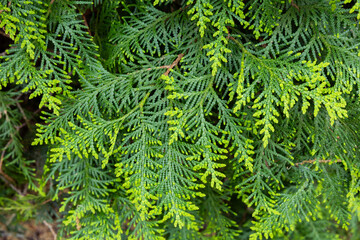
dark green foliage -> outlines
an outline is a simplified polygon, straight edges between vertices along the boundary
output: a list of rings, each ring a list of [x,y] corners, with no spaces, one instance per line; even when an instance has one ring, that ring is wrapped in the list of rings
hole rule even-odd
[[[12,180],[16,179],[18,185],[28,182],[33,195],[25,196],[21,192],[15,197],[10,193],[0,196],[0,205],[6,210],[22,201],[37,209],[33,201],[50,199],[59,204],[60,225],[59,238],[70,239],[254,239],[356,239],[360,214],[359,113],[360,54],[359,1],[321,0],[261,0],[247,1],[239,0],[109,1],[48,1],[0,0],[1,34],[13,41],[1,58],[0,77],[2,89],[0,93],[0,145],[3,150],[1,179],[17,191]],[[29,135],[36,119],[37,130],[32,145],[48,145],[47,163],[32,162],[26,157],[20,127],[27,125]],[[31,117],[21,106],[31,109],[20,101],[25,94],[42,108],[41,119]],[[14,176],[15,171],[21,172],[22,177]]]

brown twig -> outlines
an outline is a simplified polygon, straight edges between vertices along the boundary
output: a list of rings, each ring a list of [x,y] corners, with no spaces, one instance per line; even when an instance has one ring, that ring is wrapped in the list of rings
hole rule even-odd
[[[52,226],[47,222],[45,220],[43,221],[44,225],[46,225],[48,227],[52,234],[54,238],[54,240],[58,239],[57,238],[57,235],[54,230]]]
[[[2,168],[3,162],[5,155],[6,149],[8,148],[12,141],[12,139],[10,139],[5,146],[1,154],[0,161],[0,174],[4,176],[4,177],[8,182],[15,183],[15,181],[9,176],[5,173],[3,172]]]
[[[25,123],[21,124],[23,125],[17,126],[15,127],[18,132],[21,128],[22,128],[26,126],[29,126]]]
[[[227,38],[235,42],[237,42],[237,41],[234,37],[230,36]]]
[[[20,111],[22,115],[24,120],[25,120],[25,123],[28,127],[30,130],[30,124],[28,118],[27,118],[23,109],[19,103],[20,102],[16,101],[16,104]]]
[[[47,203],[52,201],[52,199],[48,199],[44,201],[40,204],[43,205]]]
[[[299,6],[294,3],[294,0],[292,0],[291,3],[291,5],[297,9],[299,12],[300,10]]]
[[[47,12],[45,18],[47,19],[51,11],[51,8],[55,0],[51,0],[51,2],[49,3]]]
[[[82,16],[82,17],[84,21],[84,23],[87,28],[89,35],[91,35],[91,33],[90,28],[86,19],[86,15],[85,17],[86,11]]]
[[[4,56],[8,53],[5,51],[3,52],[2,53],[1,51],[0,56]],[[7,50],[16,48],[13,46],[7,49]],[[0,32],[1,34],[1,30]],[[9,37],[10,39],[10,36]]]
[[[24,196],[27,195],[28,190],[29,188],[28,187],[29,183],[26,183],[24,186],[23,192],[22,193]]]
[[[165,65],[157,67],[151,68],[152,67],[145,69],[149,71],[151,70],[158,69],[167,69],[167,71],[163,74],[167,76],[168,76],[168,73],[169,75],[171,69],[172,69],[177,65],[184,55],[183,53],[181,54],[179,54],[177,58],[175,60],[171,65]]]
[[[2,167],[5,156],[6,151],[9,146],[13,140],[12,138],[11,138],[4,147],[1,153],[0,160],[0,174],[5,178],[2,178],[5,182],[9,184],[13,189],[21,195],[23,195],[20,190],[16,189],[14,185],[11,184],[16,182],[8,175],[4,172]],[[29,126],[28,120],[25,115],[25,114],[20,105],[18,105],[18,106],[20,110],[23,115],[24,119],[26,122],[21,125],[16,127],[16,130],[19,131],[22,127],[27,126]],[[2,112],[5,114],[6,121],[9,121],[9,117],[6,110]],[[0,119],[1,117],[1,111],[0,113]]]
[[[20,195],[23,196],[24,196],[22,192],[18,189],[4,177],[4,175],[0,175],[0,178],[7,184],[16,192]],[[7,175],[5,173],[6,177]]]
[[[1,35],[7,38],[11,39],[10,35],[9,35],[4,32],[0,31],[0,35]],[[1,53],[5,55],[4,53],[6,52]],[[0,13],[1,15],[1,11]]]
[[[267,168],[270,169],[270,167],[266,159],[264,160],[266,161],[264,161]]]
[[[164,74],[166,76],[168,76],[169,72],[170,74],[171,69],[172,69],[176,66],[177,66],[181,59],[183,58],[184,54],[182,53],[180,54],[179,54],[175,61],[169,66],[164,67],[166,66],[163,67],[168,69],[167,70]]]
[[[333,160],[319,160],[313,159],[315,160],[305,160],[301,162],[297,163],[295,163],[295,167],[296,166],[302,165],[308,163],[313,163],[317,162],[321,163],[336,162],[343,162],[339,159]]]
[[[162,65],[164,66],[155,67],[151,68],[153,67],[150,67],[146,69],[147,71],[161,69],[166,69],[170,68],[170,65]]]
[[[35,111],[32,113],[35,115],[43,110],[41,109],[43,108],[40,108]]]
[[[16,213],[14,213],[10,215],[11,216],[7,218],[9,219],[6,221],[6,226],[9,226],[16,216]]]
[[[58,197],[65,193],[66,193],[70,190],[67,189],[66,189],[59,191],[57,195]],[[50,199],[48,199],[42,202],[41,205],[44,205],[49,202],[53,201],[51,197]]]

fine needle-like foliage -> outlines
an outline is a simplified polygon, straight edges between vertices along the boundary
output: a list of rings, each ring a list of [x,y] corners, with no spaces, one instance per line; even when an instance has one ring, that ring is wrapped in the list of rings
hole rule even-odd
[[[299,239],[356,239],[360,209],[360,154],[359,150],[360,106],[359,96],[360,78],[360,1],[342,0],[131,0],[40,0],[0,0],[0,32],[13,42],[0,59],[0,137],[1,154],[0,177],[9,186],[13,186],[14,171],[20,172],[32,191],[59,203],[60,221],[58,239]],[[32,145],[48,145],[47,160],[43,170],[38,169],[23,155],[21,123],[29,118],[19,104],[22,94],[27,94],[41,111]]]

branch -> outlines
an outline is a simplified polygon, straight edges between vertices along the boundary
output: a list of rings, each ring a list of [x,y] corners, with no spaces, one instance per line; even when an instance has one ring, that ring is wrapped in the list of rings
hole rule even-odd
[[[0,56],[4,56],[8,53],[6,51],[10,49],[14,49],[16,47],[12,46],[11,47],[7,49],[3,52],[0,53]],[[1,30],[0,33],[2,33]],[[9,36],[9,38],[10,38],[10,37]]]
[[[57,238],[57,235],[54,230],[52,226],[47,222],[44,220],[43,223],[48,227],[52,234],[54,238],[54,240],[58,239]]]
[[[4,175],[8,176],[7,175],[3,173],[3,175],[0,175],[0,178],[7,184],[16,192],[21,196],[24,196],[24,194],[11,183],[8,181],[9,180],[5,178]]]
[[[167,76],[168,76],[168,73],[169,75],[171,69],[172,69],[176,66],[177,66],[181,59],[183,58],[184,54],[182,53],[183,54],[179,54],[177,58],[175,60],[171,65],[165,65],[157,67],[151,67],[144,70],[150,71],[151,70],[163,69],[167,69],[167,71],[163,74]],[[144,71],[143,69],[141,70],[136,71],[134,72]]]
[[[26,116],[26,115],[23,109],[18,101],[16,101],[16,104],[20,111],[22,115],[26,125],[27,125],[29,129],[31,128],[30,125],[30,123],[27,117]],[[21,126],[22,128],[22,125]]]
[[[10,185],[11,189],[12,188],[18,193],[23,196],[25,194],[22,194],[20,190],[16,189],[16,187],[11,183],[15,183],[15,181],[8,175],[4,172],[2,167],[5,156],[5,154],[7,149],[10,145],[13,140],[12,138],[11,138],[4,147],[1,153],[0,160],[0,175],[3,175],[1,176],[0,176],[6,183]],[[20,105],[18,105],[23,116],[26,122],[19,126],[15,126],[17,132],[18,131],[23,127],[28,125],[30,127],[28,124],[29,124],[24,112],[23,111]],[[4,113],[6,120],[7,121],[9,121],[9,117],[6,110],[2,113]],[[1,111],[0,113],[0,119],[1,117]]]
[[[163,66],[159,68],[167,68],[167,70],[164,74],[165,76],[169,76],[167,75],[169,74],[171,69],[172,69],[176,66],[177,66],[181,59],[183,58],[184,54],[183,53],[179,54],[175,61],[169,66]]]
[[[297,166],[302,165],[308,163],[313,163],[317,162],[321,163],[336,162],[343,162],[339,159],[333,160],[319,160],[313,159],[315,160],[305,160],[301,162],[295,163],[295,166],[299,167]]]
[[[294,3],[294,0],[292,0],[291,3],[291,5],[297,9],[299,12],[300,10],[299,6]]]
[[[88,12],[88,9],[83,15],[82,13],[82,17],[84,21],[84,23],[87,28],[89,34],[91,37],[91,33],[89,25],[86,19],[86,18],[85,14],[86,16]]]
[[[11,183],[15,183],[15,181],[9,176],[5,173],[3,172],[2,168],[3,162],[5,155],[6,149],[8,148],[12,141],[12,139],[10,139],[5,146],[1,154],[0,161],[0,174],[3,175],[4,179],[3,180],[9,184],[11,185]],[[6,181],[4,180],[5,178],[6,180]]]
[[[7,38],[11,39],[11,37],[9,35],[4,32],[0,31],[0,35],[1,35]],[[1,15],[1,12],[0,12]],[[4,55],[6,55],[4,54]],[[4,52],[5,53],[5,52]]]
[[[47,13],[45,17],[47,19],[51,11],[51,8],[55,0],[51,0],[50,4],[49,2]]]

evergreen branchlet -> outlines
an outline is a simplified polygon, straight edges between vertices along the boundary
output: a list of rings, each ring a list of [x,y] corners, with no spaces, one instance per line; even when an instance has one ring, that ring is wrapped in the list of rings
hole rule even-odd
[[[291,239],[338,239],[347,232],[356,233],[360,216],[359,106],[360,60],[359,1],[343,0],[174,0],[94,0],[58,0],[0,0],[0,32],[13,42],[0,59],[0,143],[1,149],[0,178],[16,190],[11,174],[16,169],[21,172],[31,188],[43,196],[47,194],[60,203],[62,222],[58,237],[69,239],[244,239],[283,238],[286,234]],[[19,128],[32,123],[18,102],[22,93],[29,94],[29,99],[37,99],[42,110],[33,145],[48,145],[49,151],[42,178],[37,177],[32,165],[24,156]],[[56,191],[47,193],[45,185],[51,181]]]

